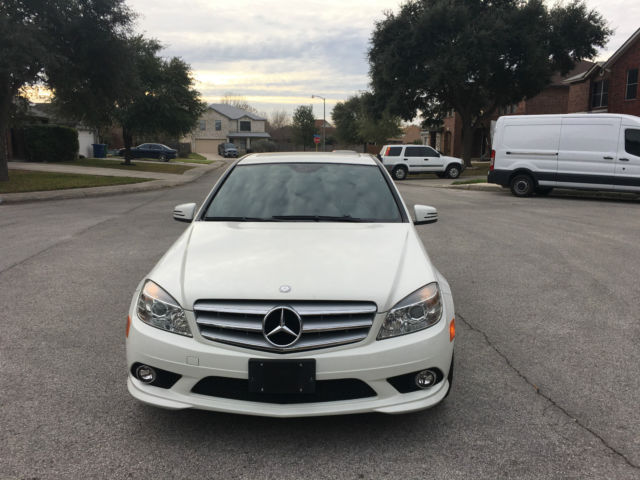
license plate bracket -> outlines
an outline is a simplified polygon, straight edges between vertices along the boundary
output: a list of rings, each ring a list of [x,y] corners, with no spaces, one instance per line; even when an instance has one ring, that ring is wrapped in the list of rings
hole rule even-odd
[[[308,394],[315,393],[316,373],[316,359],[292,360],[266,359],[249,359],[248,371],[249,375],[248,387],[250,393],[277,394]]]

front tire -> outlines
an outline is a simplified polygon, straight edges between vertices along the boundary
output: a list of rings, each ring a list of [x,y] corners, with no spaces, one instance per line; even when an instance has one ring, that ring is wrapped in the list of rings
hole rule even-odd
[[[510,186],[512,194],[518,197],[526,197],[531,196],[535,188],[535,184],[533,179],[530,175],[526,174],[518,174],[511,179]]]
[[[407,168],[404,166],[398,166],[393,169],[392,174],[394,179],[397,180],[402,180],[406,179],[408,172]]]
[[[446,177],[449,178],[453,179],[457,178],[461,175],[462,171],[462,169],[459,165],[455,164],[448,166],[445,172]]]
[[[167,162],[168,160],[168,159],[165,154],[160,154],[159,159],[160,161]]]

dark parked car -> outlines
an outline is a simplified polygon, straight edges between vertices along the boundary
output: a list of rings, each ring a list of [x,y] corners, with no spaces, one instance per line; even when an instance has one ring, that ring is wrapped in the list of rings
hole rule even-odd
[[[238,155],[238,150],[236,146],[232,143],[221,143],[218,147],[218,154],[226,158],[227,157],[237,157]]]
[[[156,158],[165,161],[169,161],[169,160],[177,157],[177,150],[171,148],[165,145],[156,143],[145,143],[131,149],[132,158]],[[125,149],[120,149],[119,154],[123,157],[125,153]]]

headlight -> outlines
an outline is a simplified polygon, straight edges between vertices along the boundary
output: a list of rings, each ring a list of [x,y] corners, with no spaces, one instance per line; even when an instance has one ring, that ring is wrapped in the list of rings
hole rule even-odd
[[[186,317],[184,310],[179,306],[177,301],[171,297],[168,293],[152,281],[148,280],[145,284],[138,299],[137,310],[138,317],[147,324],[160,329],[185,336],[192,336]]]
[[[417,290],[396,304],[387,314],[378,334],[377,339],[379,340],[406,334],[425,329],[435,324],[440,320],[443,308],[439,288],[437,282],[433,282]]]

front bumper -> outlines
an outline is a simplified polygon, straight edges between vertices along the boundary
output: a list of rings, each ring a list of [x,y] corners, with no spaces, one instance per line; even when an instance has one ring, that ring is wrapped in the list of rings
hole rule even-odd
[[[378,314],[367,339],[357,343],[332,348],[286,354],[273,353],[226,345],[206,340],[200,336],[192,312],[186,312],[194,337],[190,338],[162,331],[139,321],[133,308],[130,313],[132,321],[127,342],[128,389],[131,395],[142,402],[168,409],[180,409],[193,408],[233,413],[279,417],[290,417],[347,414],[370,412],[401,413],[432,407],[442,401],[450,387],[447,377],[451,365],[454,342],[449,339],[449,325],[453,317],[453,306],[450,296],[445,296],[445,307],[439,323],[423,331],[380,341],[375,339],[384,314]],[[248,358],[281,359],[316,359],[316,380],[356,379],[364,382],[376,393],[372,396],[349,400],[286,404],[239,400],[195,393],[191,390],[203,379],[209,377],[222,377],[234,379],[248,379]],[[445,377],[431,388],[401,394],[386,379],[428,368],[438,368]],[[180,379],[169,389],[143,384],[130,373],[134,363],[141,363],[181,375]]]

